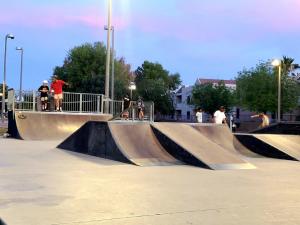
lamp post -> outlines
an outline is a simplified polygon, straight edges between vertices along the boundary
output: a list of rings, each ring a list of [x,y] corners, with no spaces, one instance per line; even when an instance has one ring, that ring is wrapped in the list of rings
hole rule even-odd
[[[107,32],[107,44],[106,61],[106,67],[105,84],[105,97],[108,98],[109,98],[109,81],[110,63],[110,46],[111,32]],[[109,0],[108,11],[108,23],[107,27],[110,28],[111,26],[111,18],[112,4],[112,0]],[[105,106],[105,113],[108,113],[109,108],[107,103]]]
[[[19,101],[21,101],[22,97],[22,88],[23,72],[23,53],[24,51],[22,47],[17,47],[16,50],[21,52],[21,58],[20,73],[20,78],[19,93]]]
[[[279,124],[281,120],[280,116],[281,118],[281,69],[282,71],[281,64],[281,60],[279,59],[275,59],[272,61],[272,65],[275,67],[278,67],[278,104],[277,117],[277,121]]]
[[[114,100],[114,81],[115,77],[114,68],[115,70],[114,61],[115,54],[114,41],[114,26],[110,26],[112,27],[109,29],[108,28],[108,26],[106,26],[103,28],[109,32],[108,30],[109,30],[113,33],[112,34],[112,43],[111,58],[112,62],[111,63],[112,68],[111,71],[112,72],[111,79],[111,99]]]
[[[14,39],[14,35],[12,34],[7,34],[5,37],[5,42],[4,59],[4,75],[2,87],[2,113],[1,118],[2,116],[2,121],[4,121],[5,105],[5,97],[6,89],[5,91],[6,85],[6,63],[7,47],[7,40],[10,39]]]
[[[136,86],[135,82],[130,82],[129,86],[130,92],[130,98],[132,101],[132,91],[135,90],[136,90]]]

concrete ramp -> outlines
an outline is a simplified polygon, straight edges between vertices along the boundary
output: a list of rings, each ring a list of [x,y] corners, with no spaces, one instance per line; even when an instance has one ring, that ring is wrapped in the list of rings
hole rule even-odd
[[[183,164],[171,156],[160,144],[153,133],[149,123],[145,122],[134,122],[128,121],[115,122],[88,122],[58,146],[59,148],[109,159],[142,166],[170,165],[177,164]]]
[[[255,168],[255,167],[242,159],[239,154],[235,152],[231,152],[226,150],[219,145],[215,143],[208,138],[192,127],[186,124],[180,123],[154,123],[152,126],[157,138],[158,138],[163,147],[172,155],[178,159],[189,164],[200,166],[211,169],[251,169]]]
[[[106,121],[112,118],[112,115],[86,114],[74,113],[52,112],[30,112],[21,111],[16,112],[14,117],[17,131],[20,137],[25,140],[63,140],[66,138],[78,129],[84,124],[89,121]]]
[[[200,132],[204,136],[225,149],[235,154],[237,152],[238,152],[243,155],[250,157],[260,157],[259,155],[251,151],[241,144],[233,134],[230,130],[228,126],[224,125],[210,124],[190,124],[191,126]]]
[[[237,134],[236,137],[245,145],[250,149],[256,153],[270,157],[283,159],[300,160],[300,135],[291,135],[269,134]]]
[[[180,162],[172,157],[160,144],[153,133],[149,123],[136,123],[128,122],[130,123],[122,122],[108,122],[108,126],[115,142],[122,154],[133,163],[137,165],[143,166],[158,165],[164,165],[177,164]]]

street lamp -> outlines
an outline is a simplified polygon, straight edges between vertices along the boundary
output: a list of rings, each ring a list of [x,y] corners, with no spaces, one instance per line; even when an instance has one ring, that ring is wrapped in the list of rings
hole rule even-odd
[[[275,67],[278,67],[278,109],[277,122],[280,123],[281,117],[280,119],[281,115],[281,69],[282,71],[281,64],[281,60],[279,59],[275,59],[272,61],[272,65]]]
[[[109,98],[109,81],[110,63],[110,44],[111,32],[107,32],[107,44],[106,61],[106,67],[105,84],[105,97],[108,98]],[[108,11],[108,23],[107,27],[110,28],[111,26],[111,18],[112,4],[112,0],[109,0]],[[105,113],[108,113],[109,107],[108,109],[108,104],[106,104],[105,111]]]
[[[3,123],[4,121],[5,105],[5,94],[6,90],[5,92],[6,84],[6,63],[7,47],[7,40],[10,39],[14,39],[14,35],[12,34],[7,34],[5,37],[5,42],[4,59],[4,75],[2,87],[2,115],[1,115]]]
[[[130,98],[132,101],[132,91],[135,90],[136,90],[136,86],[135,82],[130,82],[129,86],[130,92]]]
[[[110,30],[112,33],[112,49],[111,53],[112,67],[111,73],[112,71],[111,80],[111,99],[114,100],[114,83],[115,77],[114,68],[115,70],[114,61],[114,56],[115,58],[114,53],[115,53],[114,44],[114,26],[111,26]],[[106,26],[103,28],[109,32],[108,26]]]
[[[20,79],[19,94],[19,101],[21,101],[22,97],[22,87],[23,71],[23,53],[24,51],[22,47],[17,47],[16,50],[21,52],[21,60],[20,75]]]

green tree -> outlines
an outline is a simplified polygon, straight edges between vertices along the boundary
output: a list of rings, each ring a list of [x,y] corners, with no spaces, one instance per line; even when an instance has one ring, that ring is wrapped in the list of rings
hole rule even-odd
[[[195,85],[192,92],[192,101],[191,103],[195,105],[196,108],[200,108],[212,115],[220,106],[224,106],[227,112],[232,106],[233,106],[235,101],[235,97],[234,90],[231,89],[226,87],[224,82],[221,81],[218,85],[214,85],[210,83],[205,84]]]
[[[178,73],[174,74],[170,74],[167,70],[164,69],[161,64],[157,63],[153,63],[146,60],[135,72],[136,77],[135,79],[137,87],[137,94],[143,97],[145,101],[153,101],[155,104],[155,108],[156,112],[159,112],[166,115],[174,113],[174,109],[171,96],[171,91],[175,90],[181,83],[180,76]]]
[[[54,72],[59,78],[65,80],[71,85],[65,88],[66,91],[88,93],[104,93],[105,77],[106,53],[106,48],[103,43],[97,42],[93,44],[84,44],[80,46],[74,48],[70,50],[67,56],[64,61],[64,65],[55,67]],[[124,58],[118,60],[114,59],[115,61],[115,98],[118,99],[122,98],[127,88],[129,82],[130,76],[130,66],[126,64]]]
[[[278,73],[278,68],[271,67],[269,62],[260,62],[255,68],[249,69],[245,69],[238,74],[237,81],[237,98],[239,105],[251,111],[263,112],[267,112],[267,111],[275,113],[277,111],[278,85],[277,75]],[[297,104],[299,93],[299,85],[292,79],[288,75],[287,70],[283,70],[281,79],[282,91],[282,104],[281,102],[282,111],[285,112],[289,111],[297,106]],[[290,61],[286,61],[284,69],[288,68]]]

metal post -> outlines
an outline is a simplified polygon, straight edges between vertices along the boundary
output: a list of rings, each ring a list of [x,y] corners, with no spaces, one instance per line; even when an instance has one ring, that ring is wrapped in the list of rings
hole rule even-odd
[[[82,93],[80,93],[80,114],[82,111]]]
[[[33,100],[32,111],[36,111],[36,106],[35,108],[36,100],[36,94],[34,90],[33,93]]]
[[[101,95],[101,114],[105,113],[104,112],[103,108],[104,106],[104,97],[105,96]]]
[[[100,97],[101,96],[97,95],[97,113],[101,112],[100,111]]]
[[[21,62],[20,75],[20,79],[19,94],[19,101],[23,100],[22,99],[22,87],[23,73],[23,50],[24,52],[23,48],[20,49],[21,53]]]
[[[112,33],[112,69],[111,84],[111,99],[114,100],[114,81],[115,77],[114,70],[115,69],[114,66],[114,59],[115,55],[114,50],[115,52],[114,45],[114,28],[112,25],[111,29]]]
[[[114,115],[114,84],[115,80],[114,67],[114,60],[115,56],[114,51],[115,51],[114,46],[114,28],[112,25],[111,29],[112,35],[112,51],[111,55],[112,54],[111,58],[112,62],[112,69],[111,73],[112,71],[111,80],[111,100],[112,98],[111,106],[111,110]]]
[[[110,31],[111,25],[111,14],[112,4],[112,0],[109,0],[108,13],[108,25],[107,40],[107,44],[106,61],[106,67],[105,84],[105,96],[108,100],[109,96],[109,82],[110,64],[110,41],[111,35]],[[107,114],[109,109],[107,103],[105,106],[105,111]]]
[[[281,120],[281,65],[279,65],[278,68],[278,118],[277,120],[279,124]]]
[[[5,91],[6,87],[6,64],[7,48],[7,42],[8,38],[13,39],[14,39],[14,36],[11,34],[7,34],[5,37],[5,41],[4,58],[4,75],[2,87],[2,114],[1,112],[2,121],[4,122],[5,106],[5,97],[6,89]]]

